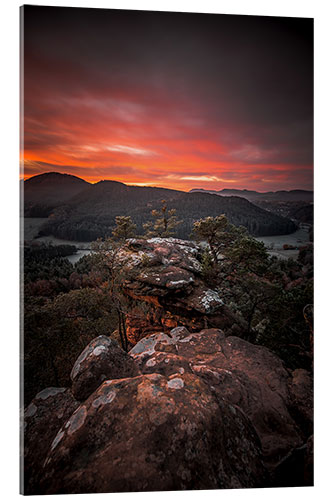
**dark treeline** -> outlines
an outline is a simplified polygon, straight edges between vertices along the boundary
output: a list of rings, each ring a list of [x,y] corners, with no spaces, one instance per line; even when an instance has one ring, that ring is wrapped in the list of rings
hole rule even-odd
[[[49,280],[55,277],[67,277],[73,270],[72,266],[68,260],[64,258],[77,252],[76,245],[58,245],[56,246],[43,244],[24,246],[24,277],[25,283],[35,281],[38,279],[45,279]]]
[[[25,203],[24,208],[24,215],[25,217],[38,218],[42,218],[49,217],[53,211],[56,207],[57,206],[53,206],[36,203]]]

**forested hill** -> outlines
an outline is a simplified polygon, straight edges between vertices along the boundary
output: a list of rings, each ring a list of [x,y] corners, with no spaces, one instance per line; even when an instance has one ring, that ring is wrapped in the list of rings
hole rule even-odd
[[[28,217],[45,217],[49,215],[53,209],[67,201],[91,184],[80,178],[72,175],[55,172],[48,172],[48,173],[37,175],[24,181],[24,214]]]
[[[151,202],[176,198],[184,193],[181,191],[163,188],[134,186],[130,186],[120,182],[108,180],[105,180],[88,186],[78,194],[72,198],[68,204],[80,212],[85,213],[90,211],[97,215],[106,215],[111,211],[118,209],[127,211],[126,215],[131,215],[133,210],[136,210],[138,206]],[[122,213],[115,215],[122,215]]]
[[[143,233],[142,224],[154,218],[150,212],[154,209],[160,209],[162,200],[166,200],[168,208],[173,208],[177,210],[177,217],[183,221],[176,229],[176,236],[182,238],[188,238],[192,230],[193,222],[204,217],[225,214],[233,224],[245,226],[252,235],[267,235],[286,234],[295,231],[295,225],[290,220],[271,213],[254,205],[245,199],[237,197],[224,197],[203,193],[188,193],[169,189],[148,187],[130,186],[114,181],[102,181],[96,184],[85,183],[84,188],[64,203],[60,203],[52,212],[47,222],[42,229],[42,234],[51,234],[60,238],[81,241],[92,241],[99,237],[111,236],[117,215],[130,215],[137,226],[138,235]]]
[[[267,201],[301,201],[310,203],[313,202],[313,191],[301,190],[289,190],[291,191],[282,190],[274,192],[258,192],[253,190],[223,189],[219,191],[201,189],[193,189],[189,192],[199,192],[219,195],[220,196],[236,196],[241,197],[253,202],[258,201],[266,200]]]
[[[202,193],[184,193],[177,199],[173,201],[172,207],[176,209],[178,217],[185,222],[180,228],[180,231],[184,230],[184,233],[178,236],[185,238],[190,233],[194,221],[210,216],[214,217],[224,213],[235,226],[244,226],[252,235],[257,236],[287,234],[293,232],[296,228],[294,223],[289,219],[277,215],[267,211],[253,204],[246,199],[234,196],[224,197]]]

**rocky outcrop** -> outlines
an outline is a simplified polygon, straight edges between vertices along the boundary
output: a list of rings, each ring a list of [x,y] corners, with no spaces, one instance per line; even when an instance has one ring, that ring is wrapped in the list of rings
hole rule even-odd
[[[85,400],[104,380],[130,377],[139,374],[137,366],[131,357],[127,356],[125,352],[120,348],[116,341],[108,337],[101,335],[92,341],[83,351],[76,361],[71,372],[72,390],[75,398],[80,401]]]
[[[133,345],[147,335],[161,331],[168,332],[173,328],[181,325],[185,326],[191,331],[197,331],[203,328],[212,327],[222,328],[226,331],[232,330],[233,334],[241,334],[244,327],[240,322],[225,305],[223,299],[216,291],[209,288],[202,278],[201,269],[202,248],[193,242],[172,238],[153,238],[148,240],[140,239],[128,239],[119,252],[117,258],[130,275],[130,279],[123,283],[123,290],[129,301],[131,313],[127,315],[126,322],[128,339]]]
[[[251,424],[239,409],[222,400],[218,401],[201,379],[191,373],[175,374],[168,377],[154,373],[127,379],[104,382],[76,411],[62,428],[46,460],[45,473],[42,483],[42,491],[47,494],[64,493],[111,492],[233,488],[262,486],[266,472],[261,460],[260,446]]]
[[[77,373],[89,373],[85,399],[78,403],[69,390],[52,388],[40,393],[26,410],[26,494],[38,494],[143,491],[194,489],[239,488],[274,486],[298,486],[312,484],[313,449],[311,415],[308,410],[311,403],[311,378],[304,370],[291,373],[286,369],[280,359],[265,347],[255,346],[237,337],[227,336],[219,329],[204,329],[198,332],[190,332],[184,327],[178,327],[167,333],[161,332],[142,339],[128,354],[123,353],[124,367],[135,368],[132,375],[115,372],[117,352],[105,337],[99,337],[89,345],[75,363]],[[94,349],[104,352],[103,346],[110,353],[95,370],[88,367],[95,364]],[[101,383],[100,372],[110,375]]]
[[[292,377],[279,358],[263,346],[256,346],[237,337],[231,336],[226,337],[222,331],[217,329],[203,330],[196,333],[189,333],[186,328],[176,328],[170,332],[169,336],[162,333],[141,340],[130,352],[140,367],[142,373],[170,373],[170,365],[175,371],[182,372],[189,370],[205,381],[209,390],[213,392],[219,400],[223,399],[240,408],[251,422],[259,436],[266,466],[271,470],[292,450],[302,445],[305,437],[298,415],[298,402],[306,399],[308,407],[312,404],[311,393],[308,392],[308,385],[298,382],[298,399],[295,399],[295,375]],[[309,419],[307,437],[312,433],[312,424]],[[303,379],[307,379],[303,370]]]
[[[60,428],[70,417],[79,405],[70,390],[65,388],[58,388],[50,387],[38,393],[24,412],[24,420],[23,418],[24,432],[23,449],[22,449],[24,465],[24,492],[27,494],[38,491],[40,477],[43,473],[43,468],[46,456],[50,449],[52,449],[52,444]]]

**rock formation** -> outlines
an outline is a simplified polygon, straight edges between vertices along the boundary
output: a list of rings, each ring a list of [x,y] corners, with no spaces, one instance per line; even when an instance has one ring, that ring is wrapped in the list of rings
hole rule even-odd
[[[71,372],[72,390],[74,396],[77,400],[82,401],[86,399],[104,380],[116,378],[124,378],[134,376],[138,374],[138,368],[134,362],[119,346],[116,341],[105,336],[99,336],[88,345],[81,354],[76,361]]]
[[[167,332],[178,326],[185,326],[191,331],[197,331],[201,329],[210,327],[221,328],[228,331],[232,329],[233,334],[241,334],[243,325],[240,324],[240,320],[233,315],[217,292],[209,288],[202,279],[201,266],[202,251],[201,247],[193,242],[172,238],[152,238],[147,240],[139,239],[129,239],[122,247],[117,257],[122,263],[131,277],[123,283],[123,292],[130,302],[131,313],[127,314],[126,322],[128,339],[133,346],[146,335],[162,331]]]
[[[75,399],[70,389],[49,387],[38,393],[24,412],[23,448],[24,472],[24,494],[35,492],[40,478],[43,472],[44,461],[59,430],[77,408],[80,404]]]
[[[124,358],[124,370],[116,371],[112,355],[118,355],[103,337],[95,340],[78,359],[73,375],[73,391],[80,396],[81,402],[76,402],[69,389],[48,389],[37,396],[26,410],[25,473],[26,494],[109,492],[258,487],[288,485],[304,485],[312,483],[312,403],[312,382],[305,370],[289,373],[279,358],[264,347],[255,346],[235,336],[227,336],[220,329],[205,329],[193,333],[184,327],[177,327],[167,333],[161,332],[142,339]],[[76,374],[82,371],[89,374],[85,396],[76,385]],[[100,365],[98,360],[103,346],[110,351]],[[101,382],[101,372],[108,378]]]

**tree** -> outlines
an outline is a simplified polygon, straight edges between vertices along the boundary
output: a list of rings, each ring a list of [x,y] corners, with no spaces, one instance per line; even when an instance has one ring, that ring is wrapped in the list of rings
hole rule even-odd
[[[135,224],[133,222],[130,216],[116,216],[115,219],[116,224],[116,228],[112,231],[113,238],[116,240],[123,241],[134,236],[137,228]]]
[[[212,255],[208,248],[206,248],[203,252],[201,259],[201,274],[205,282],[210,285],[214,285],[215,280],[216,276],[216,271]]]
[[[258,324],[262,330],[262,325],[266,325],[273,305],[279,292],[279,287],[268,280],[253,273],[238,269],[236,267],[235,271],[231,274],[225,277],[222,282],[222,289],[223,295],[229,306],[235,313],[241,314],[245,321],[247,326],[244,330],[243,337],[245,340],[256,343],[258,336]]]
[[[94,252],[94,260],[93,269],[97,270],[101,274],[102,282],[100,288],[103,293],[107,293],[111,298],[113,306],[118,316],[118,331],[122,347],[127,353],[128,349],[128,340],[126,330],[126,323],[125,319],[126,315],[125,307],[125,303],[122,291],[122,285],[124,281],[130,277],[129,272],[126,266],[128,259],[125,254],[121,254],[122,245],[115,242],[111,237],[105,240],[99,239],[91,245]]]
[[[178,220],[176,216],[176,209],[168,209],[166,201],[162,199],[162,206],[160,210],[152,210],[151,215],[156,219],[155,222],[150,221],[142,225],[145,231],[145,237],[161,237],[166,238],[174,235],[176,227],[183,221]]]
[[[207,217],[198,221],[194,222],[192,236],[198,241],[204,241],[208,243],[215,265],[218,265],[218,257],[221,251],[229,245],[233,243],[243,235],[244,235],[246,231],[243,227],[238,228],[234,225],[230,224],[226,216],[222,214],[216,217]]]
[[[265,329],[257,336],[257,343],[264,345],[273,351],[286,362],[289,367],[293,369],[302,367],[311,370],[312,368],[313,328],[311,315],[313,299],[313,281],[307,279],[297,284],[291,282],[286,286],[280,286],[279,290],[274,299],[271,303],[266,315],[268,320]]]
[[[269,265],[269,257],[265,247],[264,243],[258,241],[245,233],[238,235],[231,244],[226,247],[224,251],[224,256],[232,262],[233,268],[237,268],[239,274],[242,272],[250,272],[258,276],[263,276],[267,270]]]
[[[83,288],[65,293],[61,293],[51,299],[40,297],[25,296],[24,333],[24,369],[25,373],[24,390],[24,397],[26,405],[35,394],[45,387],[52,386],[61,387],[70,385],[70,373],[73,365],[80,353],[91,340],[100,335],[105,335],[109,336],[118,323],[117,314],[113,307],[112,299],[107,293],[103,293],[97,288]]]

